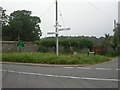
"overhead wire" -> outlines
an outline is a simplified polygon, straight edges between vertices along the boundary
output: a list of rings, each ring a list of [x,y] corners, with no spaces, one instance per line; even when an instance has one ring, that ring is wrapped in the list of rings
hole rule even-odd
[[[105,13],[100,9],[98,8],[92,3],[88,0],[87,1],[88,3],[97,10],[106,17],[111,21],[111,19],[114,20],[112,17]]]
[[[65,23],[63,17],[63,15],[59,7],[59,13],[61,21],[63,25],[63,27],[65,27]]]
[[[61,4],[60,0],[59,1],[59,13],[61,21],[63,25],[63,27],[66,27],[66,25],[64,21],[63,16],[61,9],[62,4]]]
[[[59,7],[59,13],[61,21],[63,25],[63,27],[66,27],[63,17],[63,16],[60,6]],[[73,52],[71,43],[69,37],[67,35],[67,38],[70,48],[71,51]],[[60,5],[60,4],[59,3],[59,5]]]
[[[49,11],[52,7],[53,8],[55,2],[51,4],[43,13],[42,15],[41,13],[41,17],[45,16]]]

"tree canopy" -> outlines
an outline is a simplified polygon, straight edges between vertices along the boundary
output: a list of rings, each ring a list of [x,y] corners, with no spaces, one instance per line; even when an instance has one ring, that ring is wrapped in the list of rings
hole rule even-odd
[[[115,36],[117,40],[117,44],[120,44],[120,24],[117,24],[117,28],[114,29],[114,36]]]
[[[114,29],[113,32],[114,30],[114,35],[113,42],[115,47],[120,47],[120,24],[117,24],[117,28]]]
[[[41,35],[42,35],[39,25],[41,22],[40,18],[36,16],[31,16],[32,12],[31,11],[23,10],[17,10],[10,14],[9,19],[8,25],[3,26],[3,40],[8,40],[15,41],[19,39],[19,40],[28,41],[32,41],[39,40]]]

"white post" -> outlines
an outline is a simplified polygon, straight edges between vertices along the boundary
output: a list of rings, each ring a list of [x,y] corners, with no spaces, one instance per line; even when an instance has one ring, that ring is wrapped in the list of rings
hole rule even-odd
[[[59,43],[58,38],[58,34],[55,36],[57,36],[56,39],[56,54],[58,57],[59,53],[59,46],[58,41]]]
[[[116,24],[117,26],[116,20],[114,20],[114,29],[116,29]]]
[[[59,34],[58,32],[60,31],[69,30],[71,29],[69,28],[64,28],[58,29],[58,26],[60,26],[58,23],[58,4],[57,0],[55,0],[56,5],[56,9],[54,10],[56,10],[56,14],[55,27],[55,32],[49,32],[46,34],[55,34],[56,38],[56,54],[58,57],[59,53],[59,36],[58,38]]]
[[[56,1],[56,22],[55,20],[56,24],[55,28],[56,30],[56,54],[58,57],[59,53],[59,50],[58,46],[59,48],[58,41],[58,5],[57,0]]]

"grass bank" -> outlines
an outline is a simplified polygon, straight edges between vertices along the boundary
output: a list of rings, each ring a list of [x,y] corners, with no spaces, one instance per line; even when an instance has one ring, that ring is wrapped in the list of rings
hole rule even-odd
[[[95,55],[90,55],[88,56],[87,54],[83,54],[79,53],[76,55],[75,56],[62,54],[58,56],[57,56],[53,53],[42,53],[34,52],[30,53],[26,52],[21,52],[19,53],[3,53],[2,56],[2,61],[12,62],[16,62],[29,63],[34,63],[49,64],[94,64],[108,61],[111,60],[107,57],[98,55],[93,56]]]

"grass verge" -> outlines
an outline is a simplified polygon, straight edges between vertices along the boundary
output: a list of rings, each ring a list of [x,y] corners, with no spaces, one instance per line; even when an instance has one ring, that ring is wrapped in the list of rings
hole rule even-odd
[[[18,53],[2,53],[2,61],[11,62],[15,62],[30,63],[34,63],[49,64],[93,64],[109,61],[110,59],[110,58],[103,56],[97,55],[93,56],[95,55],[89,55],[89,56],[86,54],[79,53],[76,55],[75,56],[62,54],[62,55],[57,56],[53,53],[42,53],[34,52],[30,53],[26,52],[22,52]]]

